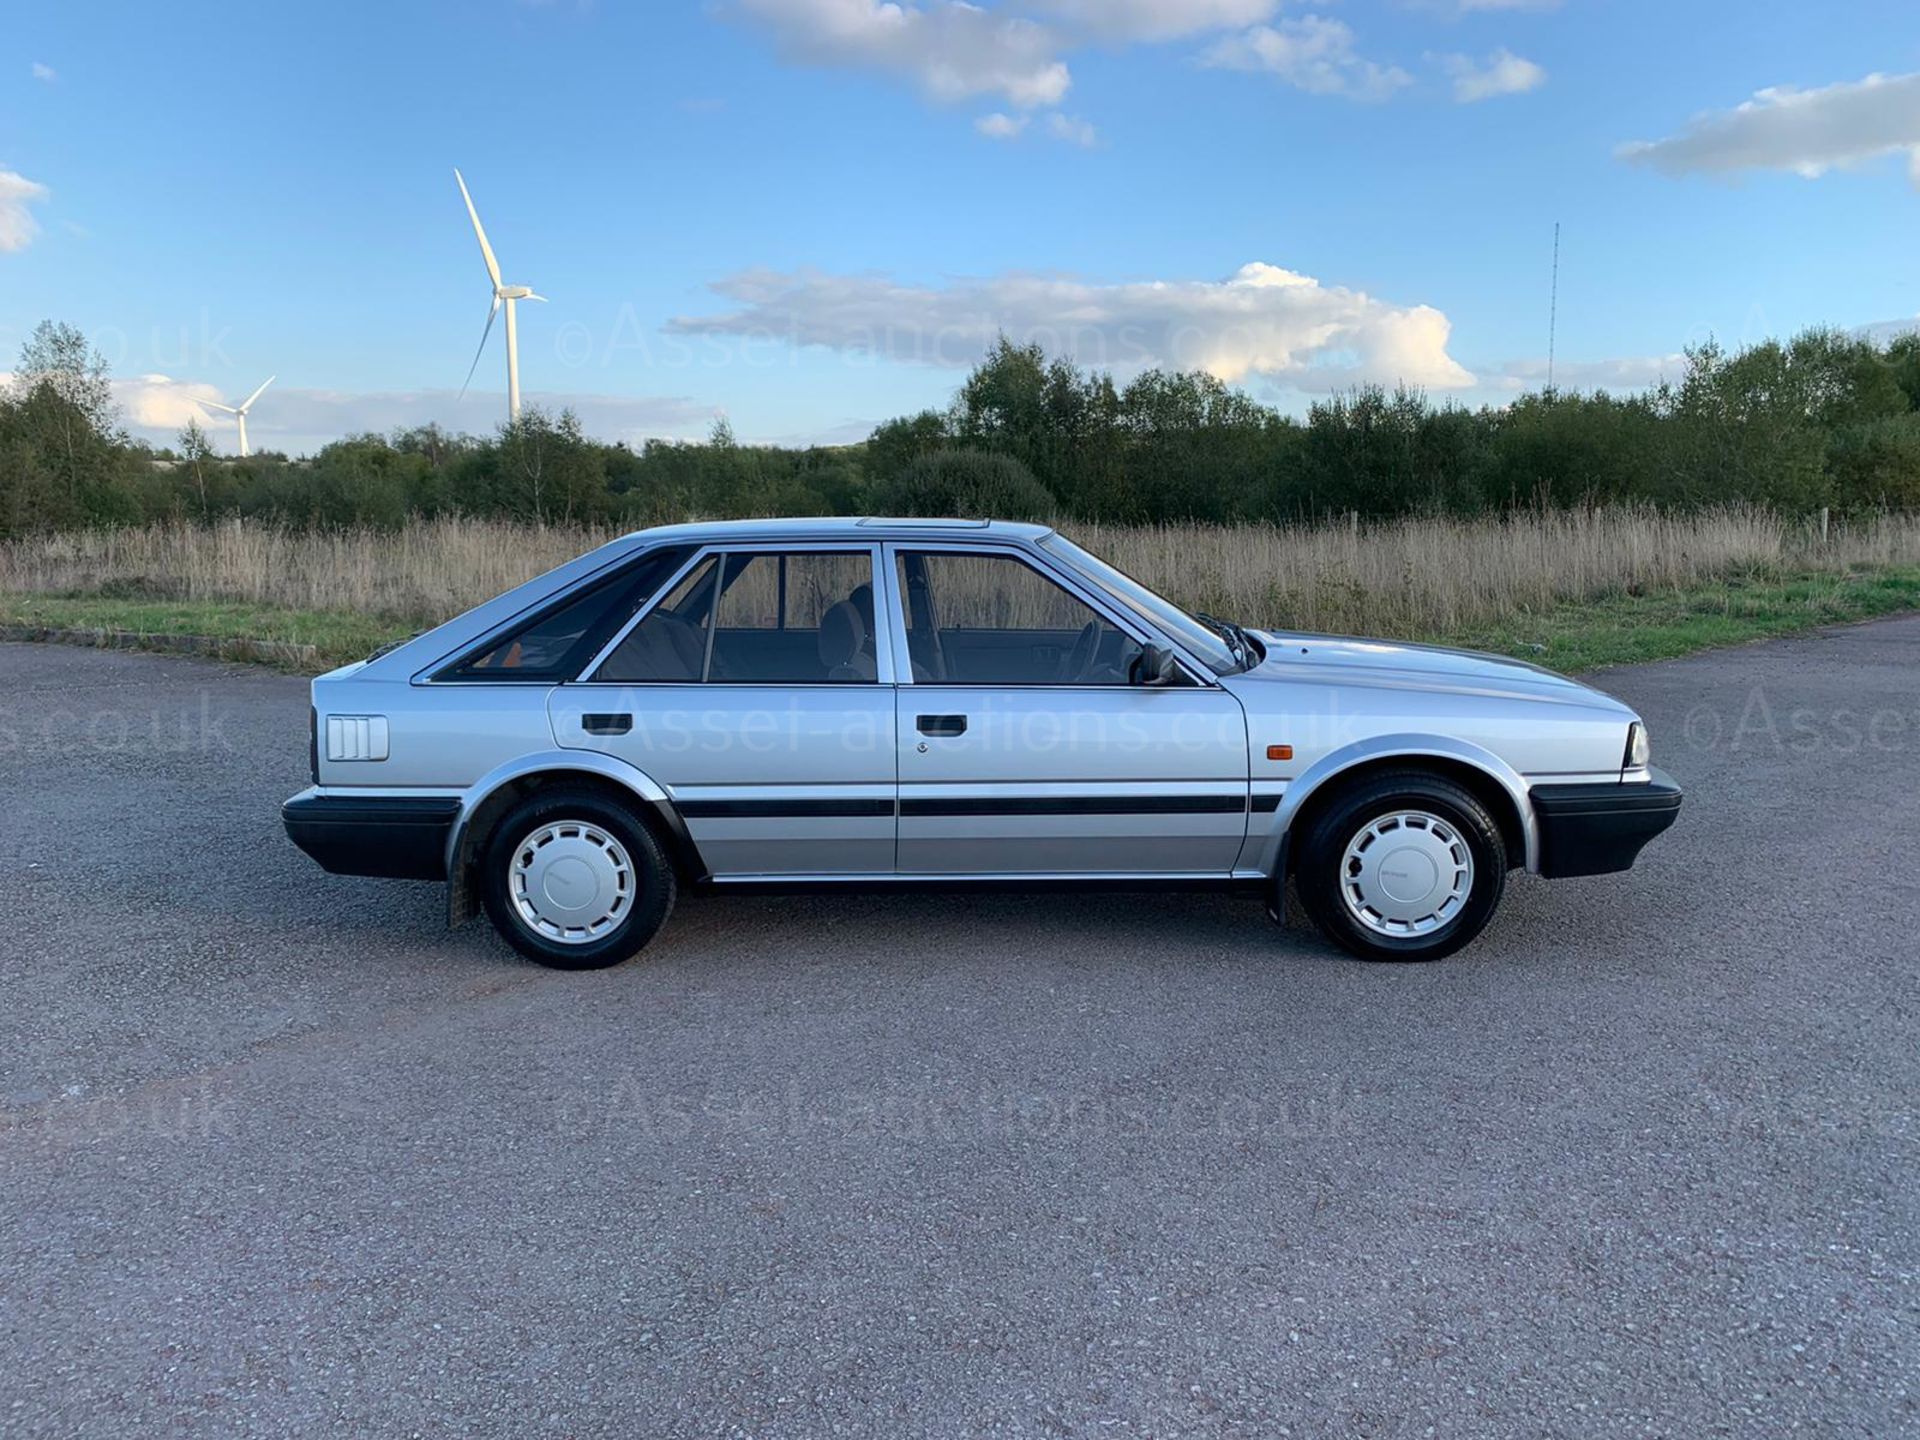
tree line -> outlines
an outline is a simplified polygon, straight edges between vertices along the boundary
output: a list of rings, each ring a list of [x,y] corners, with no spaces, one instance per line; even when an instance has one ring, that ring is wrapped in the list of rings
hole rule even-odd
[[[1920,334],[1882,344],[1824,329],[1730,353],[1710,343],[1688,352],[1683,375],[1642,394],[1532,392],[1501,408],[1436,403],[1417,390],[1365,386],[1314,404],[1303,420],[1279,412],[1205,374],[1151,370],[1125,383],[1004,338],[962,384],[949,407],[882,423],[863,444],[808,450],[740,445],[723,419],[704,443],[606,444],[585,436],[575,415],[531,410],[486,438],[431,427],[339,439],[310,457],[219,458],[194,422],[164,451],[129,438],[115,408],[107,366],[77,330],[48,321],[34,331],[0,400],[0,536],[171,518],[206,521],[239,514],[294,525],[400,525],[411,517],[459,514],[642,525],[683,517],[813,513],[992,514],[1014,519],[1064,516],[1125,524],[1177,520],[1290,521],[1334,514],[1489,513],[1513,508],[1629,501],[1681,507],[1748,501],[1795,511],[1920,507]]]

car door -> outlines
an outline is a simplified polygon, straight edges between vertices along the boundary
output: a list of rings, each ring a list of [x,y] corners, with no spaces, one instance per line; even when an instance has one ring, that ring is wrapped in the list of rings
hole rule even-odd
[[[669,791],[713,878],[886,876],[894,871],[896,750],[890,643],[873,623],[877,546],[713,546],[699,552],[595,659],[579,682],[557,687],[549,705],[559,743],[616,756],[645,771]]]
[[[896,655],[904,659],[896,698],[900,793],[897,869],[902,875],[1057,876],[1204,876],[1230,873],[1246,833],[1249,782],[1245,714],[1237,699],[1205,676],[1185,671],[1180,684],[1150,687],[1133,682],[1133,663],[1152,636],[1137,620],[1022,547],[902,545],[886,549],[888,615]]]

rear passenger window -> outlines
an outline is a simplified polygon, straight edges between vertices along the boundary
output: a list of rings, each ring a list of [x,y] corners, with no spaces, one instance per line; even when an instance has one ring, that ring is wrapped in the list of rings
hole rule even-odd
[[[683,547],[652,553],[636,565],[543,612],[536,619],[481,652],[467,656],[434,678],[443,680],[555,682],[573,679],[593,656],[685,561],[689,551]]]
[[[617,647],[592,678],[596,681],[627,683],[699,683],[705,671],[710,620],[719,561],[716,557],[696,566]]]
[[[871,554],[860,552],[729,552],[706,561],[624,640],[593,679],[612,683],[850,684],[875,682],[877,675]]]

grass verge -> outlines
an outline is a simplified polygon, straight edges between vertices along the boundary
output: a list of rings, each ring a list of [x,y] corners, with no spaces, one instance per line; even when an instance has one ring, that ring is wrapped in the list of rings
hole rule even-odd
[[[102,597],[0,594],[0,626],[93,634],[121,632],[121,647],[171,651],[191,648],[178,642],[179,637],[194,637],[208,643],[192,648],[238,659],[262,659],[285,668],[314,673],[363,657],[379,646],[412,633],[412,627],[365,616],[335,612],[295,610],[241,602],[132,600]]]
[[[1646,662],[1920,608],[1920,566],[1833,573],[1754,573],[1684,590],[1615,595],[1521,612],[1501,622],[1412,638],[1516,656],[1571,673],[1617,665]],[[306,611],[239,602],[131,600],[96,596],[0,594],[0,625],[85,633],[120,632],[120,644],[161,650],[184,649],[177,637],[199,637],[205,644],[191,648],[313,673],[363,657],[382,644],[406,637],[416,627],[379,618],[329,611]],[[1248,616],[1250,624],[1273,623],[1271,617]]]
[[[1560,604],[1535,613],[1522,613],[1501,622],[1428,638],[1435,642],[1517,656],[1567,673],[1674,658],[1703,650],[1736,645],[1811,629],[1920,609],[1920,567],[1892,567],[1841,573],[1752,573],[1686,589],[1638,595],[1616,594],[1585,602]]]

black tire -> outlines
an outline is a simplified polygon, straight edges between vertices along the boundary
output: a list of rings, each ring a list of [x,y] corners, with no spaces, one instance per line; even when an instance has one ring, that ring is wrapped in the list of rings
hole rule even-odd
[[[1368,961],[1415,962],[1438,960],[1463,948],[1480,934],[1496,910],[1503,893],[1508,867],[1506,849],[1497,823],[1479,800],[1461,786],[1428,772],[1407,769],[1370,776],[1337,795],[1311,818],[1298,851],[1294,874],[1298,898],[1322,933],[1349,953]],[[1342,864],[1350,843],[1373,821],[1401,810],[1424,812],[1448,823],[1470,849],[1474,871],[1465,901],[1447,923],[1425,935],[1389,936],[1360,922],[1343,896]]]
[[[588,788],[560,786],[536,792],[507,813],[494,828],[481,855],[481,891],[487,915],[502,937],[524,956],[546,967],[565,970],[594,970],[620,965],[641,951],[658,932],[673,908],[677,886],[674,867],[651,827],[620,801]],[[618,841],[632,863],[632,889],[617,925],[603,936],[577,943],[562,942],[541,933],[518,910],[510,888],[517,851],[524,841],[546,827],[570,822],[597,828]]]

